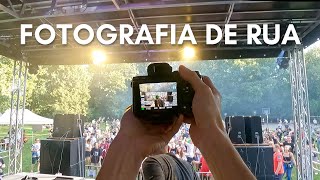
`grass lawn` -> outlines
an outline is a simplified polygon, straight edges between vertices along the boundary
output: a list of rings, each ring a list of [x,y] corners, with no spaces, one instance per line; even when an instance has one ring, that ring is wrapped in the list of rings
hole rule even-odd
[[[28,141],[24,144],[22,155],[22,171],[25,172],[30,172],[31,170],[31,147],[33,142],[35,138],[44,139],[46,139],[47,138],[49,134],[48,129],[43,129],[43,131],[41,132],[32,132],[32,126],[24,126],[24,128],[26,132],[26,136],[28,137]],[[5,161],[6,167],[4,173],[7,174],[8,172],[8,170],[7,169],[9,165],[9,161],[8,152],[4,151],[2,152],[0,152],[0,156],[3,157],[4,163]],[[9,126],[0,126],[0,137],[1,139],[7,136],[7,131],[8,133]],[[35,167],[34,171],[37,171]]]
[[[47,138],[49,134],[48,129],[43,129],[43,131],[41,132],[32,132],[32,126],[25,126],[24,128],[26,132],[26,137],[27,135],[28,139],[27,143],[24,144],[22,158],[22,166],[23,172],[30,172],[31,170],[31,147],[32,143],[35,138],[44,139],[46,139]],[[3,157],[6,167],[4,173],[7,174],[7,169],[9,165],[9,163],[8,152],[0,152],[0,156]],[[0,138],[2,138],[6,136],[8,131],[8,126],[0,126]],[[320,180],[320,172],[318,175],[314,175],[314,180]],[[294,168],[293,173],[293,179],[297,179],[296,176],[296,172]],[[101,125],[104,126],[105,129],[105,125]],[[33,170],[36,171],[36,169]]]

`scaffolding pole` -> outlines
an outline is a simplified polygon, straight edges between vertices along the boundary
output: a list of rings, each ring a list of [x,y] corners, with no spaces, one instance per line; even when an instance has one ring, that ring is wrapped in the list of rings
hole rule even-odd
[[[22,172],[22,159],[23,137],[23,117],[25,106],[25,94],[26,90],[27,70],[27,63],[21,59],[14,61],[13,76],[11,94],[11,111],[10,115],[9,138],[9,161],[8,174],[14,174]]]
[[[289,52],[291,76],[290,75],[291,83],[292,104],[293,112],[293,118],[294,122],[295,136],[296,143],[295,153],[297,160],[297,180],[309,180],[313,179],[312,158],[312,149],[310,119],[310,115],[308,93],[308,89],[306,69],[306,65],[303,52],[303,45],[296,45],[289,48],[288,51]]]

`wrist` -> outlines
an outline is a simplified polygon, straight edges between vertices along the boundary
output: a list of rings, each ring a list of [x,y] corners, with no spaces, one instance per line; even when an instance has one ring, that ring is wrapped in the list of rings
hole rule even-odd
[[[109,180],[124,179],[134,179],[138,172],[142,162],[144,158],[143,154],[141,153],[138,145],[135,140],[119,132],[111,144],[107,154],[104,161],[109,162],[114,162],[112,163],[104,163],[97,177],[98,180],[106,179],[107,176]]]
[[[199,130],[198,140],[192,140],[197,143],[196,146],[200,149],[206,149],[214,146],[218,146],[222,144],[220,143],[224,143],[229,140],[227,135],[226,135],[224,131],[223,131],[217,127],[211,127],[213,128],[204,129],[200,131]]]
[[[119,148],[124,149],[130,153],[135,159],[140,160],[142,161],[147,155],[144,151],[143,147],[139,143],[137,138],[132,137],[125,134],[120,131],[113,141],[110,146],[111,147],[112,145]]]

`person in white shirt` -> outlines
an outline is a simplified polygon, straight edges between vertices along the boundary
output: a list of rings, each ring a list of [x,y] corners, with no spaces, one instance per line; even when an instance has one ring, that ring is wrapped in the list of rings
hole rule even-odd
[[[92,133],[91,136],[90,140],[91,138],[91,146],[93,147],[96,142],[97,142],[97,140],[95,136],[96,135]]]
[[[186,139],[185,137],[184,145],[186,146],[186,154],[185,154],[187,158],[187,160],[189,163],[193,163],[192,162],[194,159],[194,149],[195,147],[190,138]]]
[[[32,150],[31,148],[32,154],[32,161],[31,172],[33,172],[34,166],[36,163],[37,165],[37,172],[41,171],[40,170],[40,147],[41,149],[40,139],[37,138],[35,141],[35,142],[32,146]]]

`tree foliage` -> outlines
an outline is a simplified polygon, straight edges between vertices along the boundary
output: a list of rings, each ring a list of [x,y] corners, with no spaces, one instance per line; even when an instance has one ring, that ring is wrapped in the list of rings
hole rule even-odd
[[[90,66],[90,72],[93,76],[93,78],[90,86],[91,94],[91,98],[89,102],[90,106],[90,117],[94,118],[102,116],[106,117],[119,118],[124,111],[124,109],[132,103],[130,82],[131,82],[132,77],[138,74],[137,66],[133,64],[108,64],[110,65],[96,66]]]
[[[320,115],[320,47],[316,47],[311,49],[306,53],[305,58],[307,66],[308,86],[309,91],[310,111],[311,115]]]
[[[151,63],[143,63],[129,64],[116,64],[81,66],[40,66],[37,74],[28,76],[27,97],[27,108],[43,116],[52,117],[57,113],[79,113],[88,115],[91,119],[101,117],[120,118],[125,108],[132,104],[132,97],[130,83],[133,76],[140,75],[147,75],[147,66]],[[275,58],[260,59],[203,61],[180,61],[170,62],[174,70],[177,70],[179,65],[183,64],[192,69],[200,71],[201,74],[210,77],[219,90],[222,96],[222,114],[226,113],[229,115],[251,115],[253,114],[262,115],[261,108],[271,108],[271,117],[288,118],[292,117],[291,102],[291,92],[289,70],[280,70],[276,68]],[[310,107],[311,115],[319,115],[320,109],[320,47],[308,51],[305,56],[307,64],[307,70],[309,90]],[[10,107],[10,92],[12,76],[13,61],[0,56],[0,112],[4,111]]]
[[[10,60],[0,55],[0,112],[4,112],[6,110],[10,107],[10,92],[12,81],[12,75],[13,65],[13,61]]]
[[[87,114],[88,110],[88,102],[90,98],[90,94],[89,87],[91,80],[91,75],[85,66],[41,66],[37,74],[37,78],[33,82],[34,90],[31,97],[29,99],[30,109],[40,114],[51,117],[55,114],[60,113],[69,114]]]

